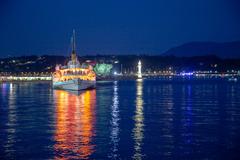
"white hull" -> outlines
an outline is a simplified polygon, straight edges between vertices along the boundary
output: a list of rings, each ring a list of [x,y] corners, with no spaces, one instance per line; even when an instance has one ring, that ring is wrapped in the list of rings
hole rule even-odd
[[[96,81],[83,80],[79,79],[72,79],[74,80],[70,80],[62,82],[53,82],[53,88],[56,89],[71,90],[72,90],[76,91],[89,89],[97,87],[96,86]]]

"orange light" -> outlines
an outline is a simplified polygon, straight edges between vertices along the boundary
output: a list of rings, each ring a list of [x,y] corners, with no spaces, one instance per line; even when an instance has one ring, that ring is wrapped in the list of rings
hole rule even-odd
[[[61,90],[55,90],[54,93],[56,101],[56,125],[55,136],[54,136],[56,143],[54,147],[55,151],[61,155],[55,157],[55,159],[62,159],[63,156],[66,159],[88,159],[91,154],[93,153],[94,149],[94,145],[90,144],[95,133],[95,120],[96,122],[95,114],[95,110],[96,90],[91,90],[87,91],[79,95],[75,95]]]
[[[86,80],[95,81],[96,79],[96,75],[91,69],[77,68],[73,68],[69,69],[65,69],[57,70],[53,75],[53,81],[65,81],[80,78],[78,79]],[[70,73],[68,72],[73,73],[80,72],[85,74],[67,74]]]

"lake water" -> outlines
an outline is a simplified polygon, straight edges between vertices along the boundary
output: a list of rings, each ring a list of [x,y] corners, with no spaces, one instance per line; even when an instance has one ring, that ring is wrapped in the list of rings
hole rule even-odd
[[[99,82],[96,89],[77,93],[51,89],[51,82],[4,83],[0,84],[0,159],[114,159],[225,159],[237,159],[240,153],[240,83],[206,81],[186,82],[171,82],[167,83],[155,80],[128,81]]]

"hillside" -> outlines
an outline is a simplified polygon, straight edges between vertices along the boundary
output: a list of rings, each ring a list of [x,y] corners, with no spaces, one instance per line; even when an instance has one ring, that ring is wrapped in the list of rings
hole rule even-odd
[[[180,46],[175,47],[170,49],[164,53],[162,54],[165,55],[173,55],[179,57],[183,57],[200,56],[211,55],[215,55],[222,58],[240,58],[240,41],[237,41],[233,42],[222,43],[210,42],[193,42],[184,44]]]

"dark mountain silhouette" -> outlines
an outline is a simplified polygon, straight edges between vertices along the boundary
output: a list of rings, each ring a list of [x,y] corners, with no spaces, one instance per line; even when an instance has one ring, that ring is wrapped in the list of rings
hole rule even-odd
[[[179,57],[185,57],[200,56],[211,55],[215,55],[222,58],[240,58],[240,41],[237,41],[233,42],[220,43],[212,42],[193,42],[184,44],[180,46],[175,47],[170,49],[164,53],[162,54],[165,55],[173,55]]]

